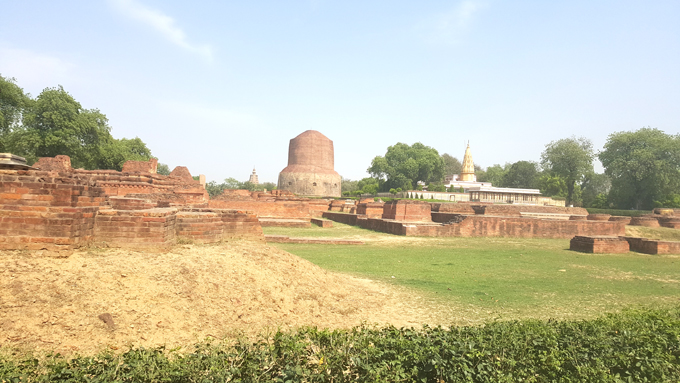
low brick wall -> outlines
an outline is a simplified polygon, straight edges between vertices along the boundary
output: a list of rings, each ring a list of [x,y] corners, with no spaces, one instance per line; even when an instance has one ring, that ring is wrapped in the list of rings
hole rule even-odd
[[[177,209],[171,208],[159,208],[148,210],[139,211],[125,210],[108,210],[100,211],[95,220],[94,237],[94,244],[103,244],[114,247],[139,248],[152,247],[168,247],[174,244],[175,236],[175,226]]]
[[[385,203],[383,206],[383,211],[382,218],[385,219],[410,222],[426,222],[431,221],[431,206],[429,203],[421,201],[401,200],[396,200]]]
[[[650,240],[646,238],[634,237],[623,237],[629,244],[630,250],[633,251],[642,253],[655,255],[664,254],[680,254],[680,242]]]
[[[325,219],[316,218],[312,218],[311,221],[311,223],[317,226],[324,228],[328,228],[333,227],[333,221]]]
[[[207,203],[209,208],[218,209],[245,210],[252,211],[260,217],[273,218],[302,219],[307,220],[311,217],[310,210],[310,205],[308,200],[289,200],[281,199],[274,201],[258,201],[254,200],[250,201],[224,200],[211,200]]]
[[[631,218],[633,217],[625,216],[611,216],[608,221],[626,222],[624,223],[628,224],[631,222]]]
[[[369,218],[381,218],[383,213],[383,209],[384,203],[382,202],[364,202],[358,204],[356,210],[356,215],[363,215]]]
[[[629,244],[623,237],[603,236],[574,236],[570,242],[570,250],[589,253],[609,253],[613,254],[629,252]]]
[[[596,221],[609,221],[611,217],[611,215],[607,214],[589,214],[586,218],[587,220]]]
[[[660,227],[658,219],[650,217],[632,217],[630,223],[628,224],[634,226],[655,227]]]
[[[583,208],[573,207],[547,206],[513,204],[512,204],[471,204],[471,207],[476,214],[482,215],[505,216],[519,216],[523,213],[534,213],[555,214],[576,215],[587,216],[588,214],[587,210]],[[441,206],[439,211],[442,211]]]
[[[676,229],[680,229],[680,217],[663,217],[658,219],[660,226],[670,228]]]
[[[344,213],[332,212],[328,211],[323,213],[322,217],[333,221],[349,225],[357,226],[357,214]]]
[[[212,243],[219,242],[222,238],[223,233],[222,230],[223,226],[221,217],[218,213],[212,212],[186,211],[177,213],[176,221],[176,235],[178,239],[188,239],[197,243]]]
[[[259,219],[261,227],[278,227],[301,228],[310,228],[311,224],[309,220],[284,219],[272,218],[261,218]]]
[[[344,245],[360,245],[364,244],[364,242],[357,240],[338,239],[330,238],[292,238],[287,236],[279,235],[265,235],[266,242],[277,243],[285,243],[308,244],[321,244]]]

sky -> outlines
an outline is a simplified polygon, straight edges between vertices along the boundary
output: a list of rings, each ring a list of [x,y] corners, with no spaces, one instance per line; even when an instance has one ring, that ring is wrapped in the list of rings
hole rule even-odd
[[[548,142],[573,136],[589,138],[600,151],[611,133],[650,126],[674,135],[680,131],[680,1],[528,1],[474,0],[452,1],[337,1],[323,0],[255,1],[89,0],[53,1],[24,0],[3,2],[0,26],[0,76],[16,78],[17,84],[34,97],[47,87],[63,86],[86,109],[98,109],[108,117],[114,138],[141,138],[162,164],[187,166],[193,175],[202,174],[219,183],[230,176],[244,182],[255,167],[261,182],[276,182],[280,171],[286,166],[289,140],[308,129],[319,131],[335,142],[335,170],[347,179],[362,179],[374,156],[383,155],[391,144],[420,142],[462,160],[467,140],[470,144],[475,163],[484,167],[524,160],[537,161]]]

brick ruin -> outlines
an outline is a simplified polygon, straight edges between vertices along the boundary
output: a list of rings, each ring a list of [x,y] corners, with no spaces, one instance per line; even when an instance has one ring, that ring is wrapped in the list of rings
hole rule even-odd
[[[607,236],[576,236],[570,240],[570,250],[588,253],[608,253],[615,254],[626,253],[630,251],[653,255],[674,254],[680,254],[680,242],[655,240],[639,237],[631,237],[621,236],[617,237]]]
[[[179,237],[198,242],[211,242],[238,237],[264,239],[256,213],[247,211],[212,208],[208,206],[208,194],[199,182],[192,179],[188,171],[180,176],[155,174],[156,161],[126,163],[123,168],[127,171],[72,169],[67,155],[41,159],[31,169],[7,168],[0,169],[0,249],[67,249],[93,244],[104,244],[117,247],[162,247],[174,244]]]
[[[362,201],[356,207],[356,214],[327,211],[322,217],[343,223],[397,235],[414,236],[465,237],[510,237],[533,238],[571,238],[578,235],[620,236],[625,234],[625,222],[615,221],[602,221],[600,217],[590,216],[584,208],[574,208],[520,205],[499,205],[468,203],[430,203],[422,201],[398,200],[385,203]],[[574,220],[570,217],[582,217],[582,220]]]
[[[268,191],[226,190],[219,196],[210,199],[202,182],[193,179],[188,169],[179,166],[168,176],[156,174],[156,161],[126,163],[124,168],[130,171],[72,169],[68,156],[59,156],[52,158],[42,158],[32,167],[0,168],[0,249],[49,249],[70,248],[93,244],[126,247],[165,247],[184,238],[202,244],[240,237],[263,240],[262,226],[310,227],[311,223],[325,228],[331,225],[330,220],[392,234],[409,236],[554,238],[597,237],[591,240],[580,239],[575,246],[597,252],[611,245],[605,237],[624,237],[626,224],[680,228],[680,215],[670,209],[663,209],[642,217],[616,217],[600,214],[590,214],[582,208],[480,203],[430,203],[423,201],[399,200],[386,202],[364,199],[360,201],[325,198],[302,198],[286,190]],[[656,246],[657,252],[672,251],[680,252],[673,244],[648,241],[641,245],[629,245],[631,250]]]

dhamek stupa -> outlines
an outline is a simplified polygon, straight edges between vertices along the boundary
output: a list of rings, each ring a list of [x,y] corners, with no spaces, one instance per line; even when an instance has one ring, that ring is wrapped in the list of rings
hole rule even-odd
[[[278,189],[291,191],[295,194],[303,196],[322,196],[337,197],[341,196],[341,177],[334,169],[334,153],[333,142],[318,131],[308,130],[290,140],[288,160],[288,166],[280,172],[278,182]]]

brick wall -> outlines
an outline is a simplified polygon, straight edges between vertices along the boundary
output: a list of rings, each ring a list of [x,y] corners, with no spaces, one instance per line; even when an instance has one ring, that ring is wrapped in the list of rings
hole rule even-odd
[[[383,212],[382,219],[390,219],[400,221],[416,222],[420,221],[424,222],[431,221],[431,207],[429,203],[420,201],[402,200],[389,201],[383,205]]]
[[[141,248],[158,247],[168,247],[174,244],[177,209],[171,208],[159,208],[148,210],[139,211],[125,210],[101,210],[96,217],[94,244],[103,244],[114,247]]]
[[[260,217],[275,218],[305,219],[308,220],[311,216],[308,200],[283,199],[279,199],[275,201],[239,201],[217,200],[209,200],[208,207],[216,209],[231,209],[252,211]]]
[[[357,214],[340,213],[328,211],[323,213],[322,217],[328,219],[341,223],[349,225],[356,226],[357,224]]]
[[[383,213],[384,203],[380,202],[366,202],[358,204],[356,210],[356,214],[360,215],[364,215],[369,218],[381,218]]]
[[[613,254],[618,253],[625,253],[629,252],[629,243],[623,238],[610,236],[606,237],[602,236],[574,236],[570,242],[570,250],[591,253],[609,253]]]
[[[631,251],[654,255],[661,254],[680,254],[680,242],[650,240],[646,238],[634,237],[623,237],[629,244]]]

